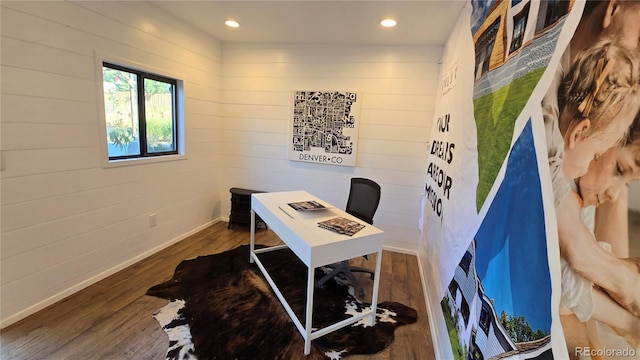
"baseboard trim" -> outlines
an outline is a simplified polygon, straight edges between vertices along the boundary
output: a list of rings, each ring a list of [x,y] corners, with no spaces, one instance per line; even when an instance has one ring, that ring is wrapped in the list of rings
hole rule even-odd
[[[427,283],[426,276],[422,262],[421,257],[417,256],[419,271],[420,276],[423,289],[423,295],[425,300],[425,304],[428,316],[429,324],[431,332],[432,344],[434,351],[436,360],[442,358],[442,352],[440,348],[440,341],[441,337],[439,332],[439,328],[435,321],[435,316],[433,307],[431,306],[432,302],[430,297],[428,288]]]
[[[416,250],[410,249],[394,246],[387,245],[383,245],[383,250],[410,255],[412,255],[418,257],[418,253]]]
[[[95,283],[148,257],[188,237],[220,221],[220,217],[216,219],[211,220],[168,241],[155,247],[100,273],[70,287],[21,311],[6,318],[0,320],[0,330],[27,317]]]
[[[432,342],[436,359],[445,358],[440,347],[440,339],[442,338],[438,327],[435,321],[435,311],[440,308],[435,309],[432,307],[433,299],[431,299],[429,290],[428,289],[427,281],[422,259],[419,255],[419,252],[411,249],[384,245],[382,250],[384,250],[416,256],[422,288],[425,305],[428,316],[428,319],[431,332]],[[445,339],[448,339],[448,335]]]

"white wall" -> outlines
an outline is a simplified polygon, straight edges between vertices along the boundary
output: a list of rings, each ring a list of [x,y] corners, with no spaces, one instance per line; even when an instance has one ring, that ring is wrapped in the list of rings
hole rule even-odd
[[[220,197],[229,199],[229,187],[242,187],[266,191],[305,190],[339,207],[345,207],[349,188],[349,179],[354,176],[371,178],[379,183],[382,189],[381,202],[373,222],[385,231],[385,245],[417,252],[420,239],[418,224],[420,213],[420,198],[425,184],[427,140],[432,120],[441,47],[393,47],[223,44],[222,71],[223,96],[222,137],[222,172],[226,175],[221,182]],[[361,97],[359,137],[356,168],[288,161],[290,105],[291,92],[295,90],[341,90],[358,92]],[[222,201],[222,216],[228,218],[230,203]]]
[[[153,250],[177,240],[220,217],[220,188],[218,174],[221,129],[219,116],[221,47],[219,43],[143,2],[1,2],[1,102],[2,153],[1,190],[1,320],[5,326],[141,258]],[[106,169],[101,168],[100,144],[96,84],[101,78],[95,75],[94,51],[130,60],[155,69],[165,69],[182,77],[185,89],[186,160]],[[151,213],[157,213],[158,226],[150,229],[148,218]]]
[[[144,2],[1,2],[1,165],[0,178],[1,204],[1,326],[12,323],[221,218],[229,217],[229,188],[236,186],[270,191],[304,189],[336,205],[345,206],[351,176],[370,177],[381,184],[383,195],[374,223],[386,231],[385,245],[415,252],[419,246],[420,197],[424,186],[428,134],[432,118],[441,47],[390,47],[221,44]],[[178,74],[185,82],[186,160],[102,169],[99,130],[95,66],[94,52]],[[287,161],[291,90],[350,90],[361,94],[361,123],[356,167],[343,167]],[[150,229],[148,215],[156,213],[159,226]]]

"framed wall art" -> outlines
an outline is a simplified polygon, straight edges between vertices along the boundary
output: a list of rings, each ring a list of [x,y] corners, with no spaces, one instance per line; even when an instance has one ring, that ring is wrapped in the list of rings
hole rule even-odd
[[[290,125],[290,133],[289,160],[314,163],[347,166],[355,166],[358,135],[360,96],[354,92],[340,91],[294,91],[292,95],[292,115]]]

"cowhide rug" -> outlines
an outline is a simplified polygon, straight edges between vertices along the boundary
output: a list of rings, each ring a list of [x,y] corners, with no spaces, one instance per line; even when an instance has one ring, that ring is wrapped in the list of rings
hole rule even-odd
[[[166,359],[287,359],[339,359],[354,354],[373,354],[385,349],[393,341],[395,327],[413,323],[417,320],[416,310],[395,302],[378,303],[377,320],[374,327],[367,326],[364,321],[336,331],[312,341],[312,351],[308,357],[303,354],[304,343],[302,337],[255,264],[249,263],[249,245],[245,245],[223,253],[199,257],[183,261],[177,266],[173,278],[148,290],[147,294],[171,301],[154,315],[168,335],[170,342]],[[306,302],[306,268],[289,249],[261,254],[260,258],[299,319],[304,319],[304,309]],[[314,309],[313,324],[316,329],[349,317],[369,305],[359,302],[349,294],[349,287],[330,280],[324,287],[314,289]],[[316,269],[316,279],[323,274],[322,269]]]

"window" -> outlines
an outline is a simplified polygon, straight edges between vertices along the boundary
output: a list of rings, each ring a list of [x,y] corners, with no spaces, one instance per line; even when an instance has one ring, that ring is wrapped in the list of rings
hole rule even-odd
[[[107,151],[109,161],[156,157],[166,155],[178,155],[180,147],[179,140],[178,105],[181,103],[178,98],[178,80],[105,62],[102,62],[102,69]]]
[[[523,43],[524,35],[526,28],[528,17],[529,9],[530,7],[528,3],[521,12],[513,18],[514,26],[512,36],[512,40],[510,48],[509,53],[510,54],[519,49],[520,49]]]
[[[459,286],[456,280],[452,280],[450,283],[448,288],[450,293],[453,297],[455,300],[457,293],[457,289],[458,291]]]
[[[464,321],[465,327],[468,326],[469,322],[470,314],[470,309],[468,304],[465,298],[463,296],[462,298],[460,310]]]
[[[491,58],[498,31],[500,29],[501,19],[499,16],[479,37],[475,45],[475,78],[478,79],[488,71],[491,63]]]
[[[464,271],[467,276],[469,275],[470,266],[473,259],[473,255],[468,251],[463,255],[463,257],[460,262],[459,265]]]
[[[467,357],[467,359],[474,360],[484,360],[484,357],[476,341],[477,331],[478,330],[474,328],[472,331],[471,344],[470,343],[469,353]]]
[[[483,301],[482,306],[479,322],[479,325],[486,335],[488,336],[492,318],[490,317],[493,313],[491,309],[487,303]]]
[[[552,24],[560,18],[565,15],[569,12],[569,1],[553,0],[547,1],[547,9],[546,7],[544,26],[546,27]]]

